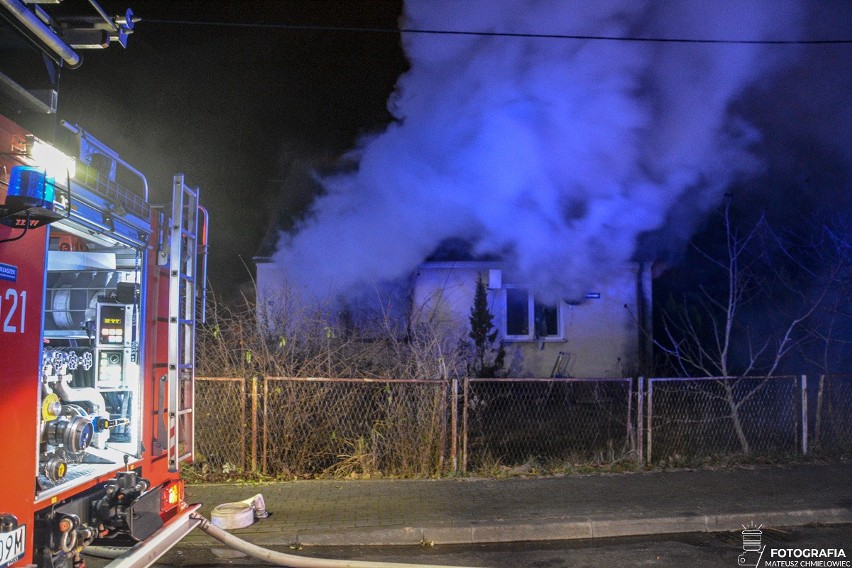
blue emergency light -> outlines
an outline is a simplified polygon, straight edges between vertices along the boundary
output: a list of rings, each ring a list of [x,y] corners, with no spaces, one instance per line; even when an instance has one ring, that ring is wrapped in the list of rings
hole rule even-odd
[[[55,189],[55,179],[47,176],[45,170],[36,167],[26,166],[16,166],[11,169],[6,204],[7,206],[24,208],[37,207],[52,210],[53,206]]]

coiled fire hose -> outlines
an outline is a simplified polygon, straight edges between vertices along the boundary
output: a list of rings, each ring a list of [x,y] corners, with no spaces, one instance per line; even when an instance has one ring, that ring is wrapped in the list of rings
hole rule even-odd
[[[254,523],[255,519],[263,519],[268,517],[264,499],[261,493],[239,502],[231,502],[218,505],[214,507],[211,513],[211,520],[214,525],[219,528],[228,530],[247,527]]]

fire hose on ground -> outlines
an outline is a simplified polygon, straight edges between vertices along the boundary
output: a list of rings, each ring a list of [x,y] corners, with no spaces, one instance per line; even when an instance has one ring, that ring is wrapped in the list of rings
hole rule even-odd
[[[274,564],[294,568],[463,568],[458,567],[386,562],[342,560],[311,558],[274,551],[246,541],[223,529],[246,527],[253,523],[256,518],[260,519],[268,517],[262,495],[258,495],[240,502],[227,503],[216,506],[211,513],[212,522],[195,512],[191,514],[192,518],[200,521],[198,528],[228,546],[255,558]]]
[[[426,564],[328,559],[313,558],[279,552],[253,544],[226,531],[225,529],[243,528],[253,523],[255,518],[262,519],[268,516],[262,495],[258,495],[240,502],[226,503],[216,506],[211,513],[212,521],[196,512],[190,513],[190,518],[199,522],[198,527],[206,533],[229,547],[260,560],[273,564],[293,568],[472,568],[468,567]],[[85,550],[96,556],[115,557],[115,553],[106,548],[90,547]]]

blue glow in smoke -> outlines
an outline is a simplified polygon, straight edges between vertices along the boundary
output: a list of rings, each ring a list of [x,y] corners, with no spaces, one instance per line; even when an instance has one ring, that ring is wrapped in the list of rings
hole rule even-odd
[[[292,283],[317,295],[345,293],[408,274],[445,238],[462,237],[474,241],[477,253],[500,255],[509,262],[511,276],[553,297],[577,296],[633,258],[639,234],[659,228],[669,216],[689,223],[715,204],[732,181],[760,170],[750,149],[760,135],[745,121],[730,112],[731,104],[747,88],[786,61],[759,45],[695,45],[410,34],[402,38],[412,69],[401,77],[389,105],[397,122],[360,146],[358,172],[324,180],[327,193],[315,201],[313,214],[293,235],[285,236],[275,257]],[[522,10],[514,0],[407,2],[402,27],[562,34],[748,38],[795,38],[799,15],[793,0],[649,3],[632,0],[595,2],[555,0],[524,2]]]

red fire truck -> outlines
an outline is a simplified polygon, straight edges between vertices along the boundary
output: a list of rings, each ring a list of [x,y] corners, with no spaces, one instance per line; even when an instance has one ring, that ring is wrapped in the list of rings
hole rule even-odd
[[[194,342],[196,314],[202,312],[206,260],[207,216],[198,199],[198,191],[188,186],[182,175],[174,176],[170,204],[161,206],[151,203],[147,178],[112,149],[78,126],[59,121],[54,143],[41,139],[6,117],[0,116],[0,413],[6,426],[0,438],[0,454],[5,458],[0,474],[0,566],[81,567],[81,551],[94,542],[138,541],[121,566],[147,566],[195,525],[184,499],[179,467],[193,457]],[[130,14],[123,23],[113,20],[113,26],[131,26]]]
[[[80,127],[68,125],[79,151],[72,158],[0,116],[0,341],[0,411],[10,427],[0,439],[0,451],[8,457],[0,485],[0,565],[73,566],[85,545],[122,534],[144,542],[170,524],[174,542],[190,529],[178,467],[192,456],[194,334],[198,299],[196,282],[204,281],[204,269],[198,270],[198,255],[206,252],[207,217],[195,190],[187,186],[182,175],[175,176],[170,207],[150,205],[146,177]]]

